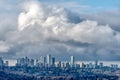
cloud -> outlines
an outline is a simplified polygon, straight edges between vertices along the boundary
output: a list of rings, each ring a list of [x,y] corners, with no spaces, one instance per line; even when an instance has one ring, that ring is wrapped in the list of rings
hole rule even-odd
[[[114,8],[116,9],[106,10],[108,11],[103,11],[92,14],[82,15],[81,13],[81,17],[82,16],[85,18],[92,20],[98,21],[99,23],[100,24],[104,24],[102,25],[108,24],[112,27],[111,28],[117,31],[120,31],[120,27],[119,29],[120,23],[119,24],[120,18],[119,20],[120,15],[119,12],[120,14],[120,8]]]
[[[3,41],[0,41],[0,53],[3,53],[8,52],[9,48],[8,44],[7,46]]]
[[[51,54],[60,59],[59,55],[60,56],[62,56],[63,60],[64,60],[70,56],[70,55],[74,55],[78,59],[80,59],[79,56],[82,56],[82,59],[95,60],[96,58],[102,60],[118,60],[118,55],[119,57],[118,51],[120,43],[119,38],[120,40],[120,33],[112,29],[109,25],[104,24],[106,25],[101,24],[96,21],[89,20],[81,18],[81,16],[76,13],[70,11],[70,10],[56,6],[47,5],[40,3],[36,1],[30,1],[32,2],[25,3],[21,6],[24,6],[24,10],[23,8],[18,17],[18,29],[19,30],[15,29],[3,32],[7,32],[5,36],[3,42],[8,45],[7,46],[0,49],[7,53],[7,55],[13,58],[27,56],[36,58],[38,56],[42,55]],[[67,57],[65,59],[64,55],[65,56]]]

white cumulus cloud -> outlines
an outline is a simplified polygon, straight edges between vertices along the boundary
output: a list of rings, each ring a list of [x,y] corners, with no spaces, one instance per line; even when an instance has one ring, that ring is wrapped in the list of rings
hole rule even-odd
[[[114,30],[108,25],[102,25],[100,24],[96,21],[86,20],[81,18],[81,16],[76,13],[72,12],[67,9],[61,7],[48,5],[43,4],[36,1],[37,2],[33,1],[23,4],[24,8],[20,13],[18,17],[18,30],[11,31],[6,35],[4,43],[8,43],[8,48],[5,46],[1,46],[0,48],[1,52],[2,50],[12,54],[13,55],[15,55],[12,57],[29,56],[36,57],[42,55],[50,54],[54,55],[59,58],[58,56],[62,56],[64,59],[64,56],[75,55],[78,59],[80,55],[81,56],[85,59],[96,59],[96,57],[99,59],[118,59],[119,56],[118,56],[120,41],[119,42],[120,37],[120,33]],[[10,45],[12,45],[12,47],[9,46]]]

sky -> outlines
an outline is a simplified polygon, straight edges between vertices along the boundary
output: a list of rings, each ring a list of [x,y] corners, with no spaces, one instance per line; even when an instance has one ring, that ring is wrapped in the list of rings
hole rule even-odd
[[[118,0],[64,0],[18,0],[14,1],[10,0],[1,0],[0,3],[0,56],[6,59],[14,59],[27,56],[31,58],[39,58],[40,56],[44,56],[48,54],[50,54],[54,56],[59,60],[68,60],[70,57],[72,55],[76,57],[76,60],[103,60],[112,61],[110,60],[119,61],[120,59],[120,6],[120,1]]]

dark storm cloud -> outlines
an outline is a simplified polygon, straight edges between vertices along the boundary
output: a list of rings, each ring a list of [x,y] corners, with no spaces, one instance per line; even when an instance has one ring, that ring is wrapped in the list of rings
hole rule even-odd
[[[93,44],[87,43],[83,43],[78,41],[70,40],[66,41],[62,41],[50,39],[48,39],[48,42],[52,42],[57,43],[64,44],[75,47],[86,47],[94,45]]]

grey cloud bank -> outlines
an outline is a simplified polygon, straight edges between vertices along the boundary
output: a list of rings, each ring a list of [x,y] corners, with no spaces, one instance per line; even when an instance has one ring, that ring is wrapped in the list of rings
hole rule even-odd
[[[116,31],[110,27],[111,26],[104,24],[106,25],[101,24],[96,21],[94,21],[87,19],[83,19],[76,13],[71,12],[67,9],[56,6],[47,5],[37,2],[34,1],[23,4],[24,8],[20,13],[18,17],[18,27],[14,27],[14,29],[6,30],[7,29],[6,27],[4,33],[3,31],[4,36],[1,35],[0,48],[0,55],[5,57],[8,58],[13,58],[27,56],[36,58],[38,56],[42,55],[51,54],[55,56],[56,57],[60,58],[59,55],[64,60],[71,55],[77,56],[77,60],[97,60],[95,59],[102,60],[119,60],[120,55],[119,53],[120,43],[119,38],[120,40],[120,35],[119,31]],[[14,23],[15,22],[11,23],[14,24]]]

